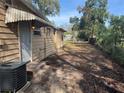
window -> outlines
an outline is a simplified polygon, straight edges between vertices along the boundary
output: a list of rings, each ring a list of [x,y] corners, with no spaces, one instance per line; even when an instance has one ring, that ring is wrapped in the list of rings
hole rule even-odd
[[[34,35],[38,35],[41,36],[41,32],[40,29],[35,29],[33,33]]]

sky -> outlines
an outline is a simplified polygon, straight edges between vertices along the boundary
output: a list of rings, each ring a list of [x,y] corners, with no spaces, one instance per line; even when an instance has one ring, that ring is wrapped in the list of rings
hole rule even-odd
[[[60,12],[59,16],[51,17],[48,18],[52,21],[54,21],[57,26],[60,26],[64,25],[69,24],[69,18],[72,17],[76,16],[80,17],[82,15],[78,13],[77,8],[79,5],[82,6],[84,6],[85,2],[85,0],[60,0]],[[108,0],[108,10],[111,14],[118,15],[124,15],[124,0]]]

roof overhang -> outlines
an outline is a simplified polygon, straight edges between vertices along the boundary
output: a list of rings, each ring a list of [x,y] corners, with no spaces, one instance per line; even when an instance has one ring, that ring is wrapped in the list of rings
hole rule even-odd
[[[67,32],[66,30],[62,28],[57,28],[60,30],[58,31]]]
[[[33,12],[38,16],[41,18],[44,18],[42,19],[46,20],[46,17],[42,14],[40,10],[39,10],[34,6],[32,4],[30,1],[31,0],[18,0],[21,2],[26,6]]]
[[[50,23],[33,14],[32,13],[21,10],[11,7],[8,7],[7,12],[6,10],[5,22],[6,24],[9,23],[17,22],[22,21],[30,21],[35,20],[40,22],[46,25],[50,25]]]

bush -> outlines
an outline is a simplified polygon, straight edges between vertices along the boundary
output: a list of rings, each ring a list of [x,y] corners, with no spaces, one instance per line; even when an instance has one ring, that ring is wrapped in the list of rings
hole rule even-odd
[[[79,40],[80,39],[85,39],[83,40],[88,41],[88,34],[87,36],[85,32],[79,32],[78,35]]]
[[[119,63],[124,64],[124,49],[122,48],[116,48],[112,54],[113,59],[116,59],[114,60],[121,62]]]
[[[111,29],[111,31],[107,30],[109,31],[104,31],[104,33],[98,35],[97,38],[97,45],[102,48],[102,50],[108,54],[115,60],[121,64],[124,64],[124,48],[119,47],[119,41],[118,43],[119,39],[118,36],[120,35],[118,33],[114,33]]]

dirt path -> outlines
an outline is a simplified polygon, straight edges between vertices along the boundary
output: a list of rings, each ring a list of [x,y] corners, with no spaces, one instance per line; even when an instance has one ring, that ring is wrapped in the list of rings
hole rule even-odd
[[[118,65],[114,63],[109,59],[103,56],[101,52],[98,50],[97,50],[92,46],[88,44],[84,43],[82,44],[68,45],[64,47],[64,49],[57,54],[59,55],[54,55],[50,57],[40,64],[39,65],[34,75],[34,79],[32,81],[32,85],[24,92],[27,93],[124,93],[124,69],[122,68]]]

